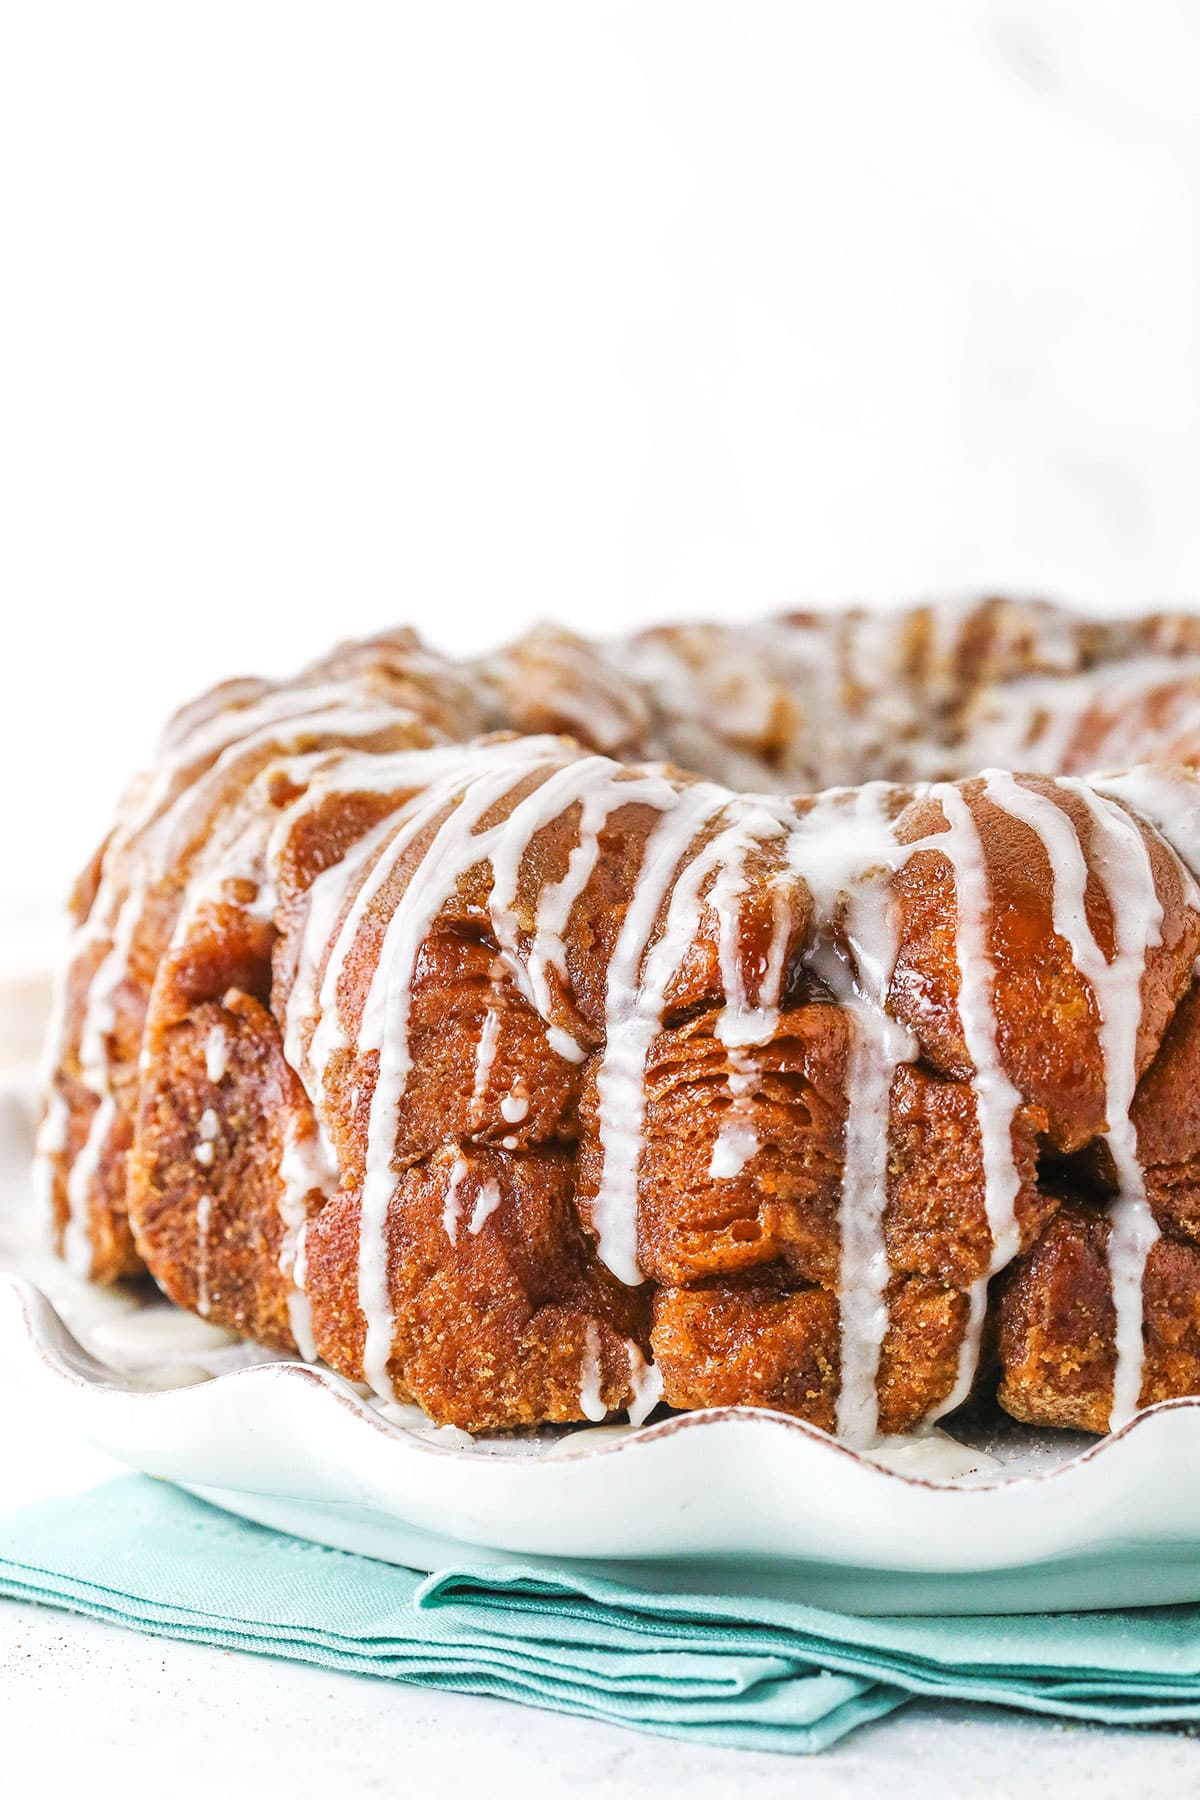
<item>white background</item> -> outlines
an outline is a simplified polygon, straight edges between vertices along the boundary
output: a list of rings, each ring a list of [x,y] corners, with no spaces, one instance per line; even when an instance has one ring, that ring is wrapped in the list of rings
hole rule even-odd
[[[0,13],[0,705],[1,895],[58,895],[104,825],[112,797],[171,705],[233,670],[283,672],[339,635],[412,620],[443,646],[477,648],[545,615],[601,632],[668,615],[757,613],[797,599],[899,598],[1000,585],[1105,605],[1186,600],[1200,589],[1197,423],[1200,418],[1200,10],[1187,0],[815,1],[496,0],[338,5],[37,0]]]
[[[434,0],[333,3],[9,0],[0,29],[0,917],[47,915],[167,710],[235,669],[283,673],[339,636],[412,621],[443,647],[476,650],[546,616],[598,633],[686,614],[753,615],[796,600],[879,600],[1002,586],[1107,607],[1186,602],[1200,593],[1200,9],[1188,0]],[[10,1605],[0,1610],[0,1735],[11,1780],[27,1757],[43,1794],[237,1791],[537,1793],[575,1783],[590,1793],[997,1793],[1027,1788],[1032,1766],[1056,1793],[1186,1792],[1187,1739],[1075,1731],[950,1708],[872,1727],[816,1766],[682,1749],[595,1726],[154,1642]],[[6,1415],[0,1503],[94,1480],[103,1468],[41,1438],[39,1420]]]

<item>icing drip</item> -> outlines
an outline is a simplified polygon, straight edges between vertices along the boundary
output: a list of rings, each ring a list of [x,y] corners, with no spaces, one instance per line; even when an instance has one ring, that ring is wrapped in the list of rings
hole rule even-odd
[[[837,1412],[838,1435],[855,1442],[872,1443],[878,1431],[877,1375],[888,1321],[887,1290],[889,1271],[884,1232],[887,1191],[890,1095],[896,1067],[918,1055],[915,1039],[886,1013],[886,999],[896,955],[896,933],[889,896],[889,876],[918,846],[898,846],[887,809],[890,789],[874,782],[856,790],[836,790],[823,797],[798,821],[789,846],[790,864],[806,880],[814,903],[814,942],[808,961],[844,1008],[849,1028],[840,1225],[839,1307],[841,1368]]]
[[[676,792],[661,776],[630,777],[604,757],[582,758],[548,780],[513,812],[493,857],[493,881],[488,909],[496,939],[522,993],[546,1021],[553,1020],[554,998],[549,976],[552,970],[565,980],[567,971],[564,937],[572,907],[582,894],[597,864],[601,833],[617,807],[638,803],[665,810],[673,804]],[[522,860],[534,835],[577,803],[580,809],[577,837],[561,880],[543,887],[537,898],[532,937],[524,957],[519,956],[519,925],[514,909]],[[556,1053],[574,1064],[583,1060],[587,1052],[563,1027],[552,1024],[547,1037]]]
[[[407,850],[447,812],[391,916],[369,988],[358,1031],[357,1052],[379,1050],[379,1066],[368,1119],[367,1163],[360,1218],[359,1295],[368,1331],[363,1365],[370,1383],[385,1397],[391,1393],[386,1368],[393,1333],[386,1265],[386,1213],[394,1180],[390,1159],[409,1070],[407,1023],[412,973],[421,942],[458,878],[495,849],[502,827],[476,834],[473,827],[525,777],[538,773],[563,746],[553,739],[526,739],[510,745],[467,748],[450,752],[422,751],[378,758],[372,785],[382,791],[408,783],[422,789],[388,822],[314,883],[286,1019],[285,1048],[320,1115],[330,1057],[349,1043],[340,1015],[338,991],[343,968],[370,908]],[[314,996],[320,947],[337,918],[342,919]],[[305,1026],[315,1020],[306,1053],[303,1048]],[[362,786],[355,769],[352,785]]]
[[[487,1218],[499,1207],[502,1198],[499,1184],[493,1180],[481,1185],[468,1225],[468,1231],[473,1235],[477,1235]]]
[[[317,1353],[312,1327],[311,1309],[304,1288],[305,1267],[300,1258],[301,1241],[308,1222],[308,1197],[315,1190],[327,1198],[337,1191],[338,1175],[318,1134],[299,1132],[296,1114],[288,1112],[280,1158],[278,1210],[283,1229],[278,1258],[279,1272],[290,1281],[288,1308],[293,1335],[303,1360],[316,1361]]]
[[[738,845],[713,882],[707,900],[717,916],[719,964],[726,1003],[717,1022],[716,1033],[720,1041],[730,1046],[765,1042],[777,1025],[791,915],[786,896],[777,883],[772,887],[773,930],[759,988],[759,1006],[749,1007],[739,946],[740,904],[747,891],[745,863],[749,842]],[[781,820],[764,820],[762,839],[782,835],[784,828]]]
[[[729,1111],[715,1141],[709,1168],[710,1179],[733,1179],[759,1149],[759,1137],[750,1120],[747,1100],[753,1089],[757,1069],[744,1049],[730,1048],[727,1081],[730,1097]],[[731,1003],[727,1003],[721,1019],[731,1010]]]
[[[1064,780],[1062,785],[1077,793],[1089,810],[1094,826],[1093,855],[1108,895],[1114,923],[1115,957],[1106,967],[1099,990],[1107,1095],[1107,1141],[1118,1178],[1118,1197],[1112,1208],[1108,1257],[1116,1319],[1116,1363],[1109,1427],[1115,1430],[1135,1413],[1140,1399],[1144,1361],[1143,1286],[1147,1257],[1160,1234],[1146,1198],[1145,1182],[1138,1155],[1136,1128],[1129,1114],[1137,1085],[1137,1040],[1141,1019],[1141,991],[1148,949],[1161,941],[1162,907],[1157,894],[1151,861],[1142,833],[1123,808],[1077,781]]]
[[[401,1106],[410,1070],[408,1027],[413,972],[421,944],[460,876],[489,856],[504,826],[476,832],[481,820],[509,795],[519,776],[544,768],[544,744],[538,740],[522,740],[507,749],[512,759],[492,757],[474,781],[458,781],[459,799],[437,830],[398,901],[387,926],[367,994],[358,1033],[358,1055],[378,1050],[378,1069],[369,1111],[359,1234],[359,1302],[366,1324],[363,1364],[366,1381],[384,1398],[393,1398],[387,1367],[394,1332],[387,1266],[387,1214],[396,1179],[392,1162]],[[404,837],[414,835],[443,808],[443,794],[436,789],[380,861],[390,867]]]
[[[455,1155],[451,1168],[444,1203],[442,1220],[444,1229],[449,1240],[453,1245],[457,1240],[461,1209],[459,1193],[462,1182],[468,1173],[470,1165],[460,1153]]]
[[[289,1324],[301,1358],[306,1362],[312,1363],[318,1359],[318,1351],[314,1334],[311,1304],[307,1295],[297,1283],[289,1291],[287,1297]]]
[[[1190,880],[1187,885],[1188,905],[1200,906],[1200,803],[1200,780],[1192,769],[1145,765],[1119,775],[1089,775],[1088,784],[1094,791],[1122,802],[1154,829],[1172,851]]]
[[[225,1075],[227,1064],[227,1042],[224,1028],[218,1024],[212,1027],[207,1037],[205,1057],[207,1080],[214,1085],[219,1084]]]
[[[66,1150],[69,1116],[69,1109],[59,1089],[55,1086],[48,1089],[44,1113],[38,1128],[31,1168],[32,1187],[41,1221],[41,1232],[46,1239],[52,1238],[55,1227],[54,1191],[56,1174],[55,1159]]]
[[[642,1424],[659,1402],[663,1387],[662,1374],[653,1361],[646,1358],[638,1345],[627,1339],[627,1349],[629,1357],[629,1374],[632,1396],[627,1408],[627,1414],[630,1424],[636,1428]]]
[[[961,1346],[956,1380],[950,1394],[928,1416],[934,1420],[956,1409],[968,1396],[977,1370],[989,1278],[1008,1263],[1019,1247],[1016,1205],[1021,1185],[1012,1147],[1012,1128],[1021,1098],[1000,1062],[994,1003],[995,973],[988,942],[991,911],[990,887],[979,835],[970,807],[957,788],[940,783],[930,790],[930,798],[939,802],[950,829],[933,837],[928,844],[949,858],[957,885],[956,953],[959,977],[958,1014],[964,1040],[975,1071],[972,1083],[982,1149],[985,1209],[993,1247],[987,1270],[971,1287],[967,1328]]]
[[[500,1016],[496,1000],[496,986],[493,982],[492,994],[484,1018],[477,1046],[471,1109],[473,1120],[477,1122],[482,1114],[486,1097],[490,1073],[495,1054],[499,1031]]]
[[[111,1094],[106,1094],[101,1100],[92,1119],[87,1138],[71,1167],[67,1182],[69,1213],[63,1240],[63,1256],[72,1272],[86,1278],[90,1273],[92,1262],[92,1248],[89,1235],[89,1199],[93,1182],[99,1173],[103,1153],[116,1119],[116,1102]]]
[[[370,909],[406,851],[474,782],[492,775],[492,802],[503,799],[517,781],[563,750],[557,740],[532,738],[501,746],[466,747],[453,751],[420,751],[373,759],[380,765],[372,784],[379,792],[408,785],[420,790],[349,855],[317,878],[303,935],[299,967],[307,972],[305,981],[296,983],[288,1002],[286,1053],[318,1110],[323,1102],[325,1073],[334,1052],[350,1044],[340,1016],[339,988],[344,967]],[[314,1005],[315,970],[323,945],[332,937]],[[306,1054],[302,1052],[303,1026],[316,1020]],[[351,777],[350,792],[363,787],[356,764]],[[476,860],[483,860],[488,850],[481,837]],[[447,895],[457,878],[457,872],[447,883]],[[331,923],[343,919],[334,936]]]
[[[1097,1008],[1105,1094],[1106,1138],[1118,1180],[1108,1251],[1116,1320],[1116,1366],[1110,1426],[1121,1424],[1137,1409],[1143,1365],[1142,1286],[1146,1259],[1159,1233],[1149,1210],[1130,1111],[1137,1083],[1137,1050],[1142,1011],[1141,990],[1147,949],[1157,942],[1163,914],[1142,832],[1123,809],[1076,779],[1063,778],[1055,785],[1077,797],[1088,811],[1093,830],[1092,865],[1105,886],[1113,916],[1115,952],[1110,963],[1092,932],[1085,909],[1089,866],[1068,813],[1001,771],[987,771],[983,778],[988,799],[1031,827],[1041,840],[1051,864],[1054,930],[1068,945],[1075,966],[1091,987]]]
[[[777,821],[760,808],[708,783],[684,789],[646,842],[642,863],[609,965],[606,995],[606,1038],[597,1075],[598,1137],[603,1154],[600,1185],[590,1207],[601,1261],[622,1281],[633,1286],[643,1280],[637,1257],[637,1183],[645,1110],[645,1064],[651,1045],[661,1029],[667,989],[696,931],[703,883],[750,835],[777,830]],[[680,864],[701,831],[729,810],[740,816],[684,866]],[[669,889],[670,897],[665,924],[653,947],[646,950]]]
[[[208,1276],[209,1250],[209,1238],[211,1225],[212,1195],[205,1190],[199,1195],[196,1208],[197,1276],[197,1311],[201,1317],[207,1317],[210,1307]]]
[[[577,1065],[586,1059],[587,1052],[570,1033],[558,1026],[550,1025],[547,1030],[547,1041],[551,1049],[565,1061]]]
[[[759,1146],[758,1134],[753,1127],[746,1124],[733,1123],[722,1126],[714,1145],[709,1167],[710,1179],[722,1180],[735,1178],[756,1153]]]
[[[317,1361],[318,1353],[313,1329],[312,1308],[307,1292],[307,1254],[306,1243],[307,1219],[301,1226],[296,1237],[292,1273],[292,1287],[288,1295],[289,1322],[300,1354],[307,1361]]]
[[[248,707],[224,709],[184,734],[170,754],[160,758],[148,783],[121,820],[122,836],[128,840],[142,833],[170,803],[177,804],[195,790],[196,782],[181,795],[175,791],[189,768],[216,767],[228,752],[238,753],[273,736],[282,725],[310,721],[313,714],[346,713],[354,691],[349,683],[333,682],[303,688],[283,688],[265,693]],[[377,730],[379,721],[394,719],[395,711],[375,708],[370,711]]]
[[[580,1407],[585,1417],[594,1422],[600,1422],[606,1418],[608,1409],[602,1396],[601,1336],[599,1327],[594,1320],[588,1320],[581,1366],[580,1391]]]
[[[383,847],[369,839],[360,849],[360,855],[333,867],[320,879],[322,889],[317,917],[311,907],[304,934],[304,946],[321,941],[320,923],[326,910],[337,916],[360,865],[367,871],[330,949],[321,978],[313,1015],[316,1020],[305,1056],[299,1045],[304,995],[294,992],[287,1005],[292,1066],[300,1073],[313,1104],[319,1108],[324,1098],[326,1073],[334,1052],[350,1045],[340,1014],[338,990],[345,963],[374,900],[392,873],[397,861],[440,807],[453,799],[453,792],[440,783],[401,810],[399,827],[393,822],[383,835]]]
[[[334,936],[347,895],[359,876],[369,869],[397,828],[396,818],[386,818],[337,862],[317,876],[308,890],[308,907],[301,934],[295,972],[287,1000],[284,1041],[284,1057],[296,1072],[314,1074],[309,1096],[316,1102],[320,1091],[318,1083],[334,1047],[346,1040],[341,1032],[336,1000],[337,983],[354,930],[349,919]],[[312,1028],[312,1039],[306,1052],[304,1042],[306,1028]],[[411,806],[400,811],[401,824],[411,811]],[[360,922],[366,905],[365,900],[354,923]]]
[[[900,1063],[914,1060],[917,1051],[908,1033],[874,1006],[856,997],[843,999],[850,1029],[842,1195],[839,1216],[841,1244],[839,1269],[840,1379],[837,1408],[837,1432],[845,1440],[861,1444],[874,1442],[878,1434],[878,1372],[889,1319],[887,1292],[890,1273],[884,1230],[887,1196],[890,1097],[895,1072]]]

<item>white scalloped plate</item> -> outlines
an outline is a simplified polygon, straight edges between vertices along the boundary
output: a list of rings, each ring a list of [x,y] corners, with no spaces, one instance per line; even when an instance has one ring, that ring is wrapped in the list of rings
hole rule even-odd
[[[610,1574],[697,1590],[749,1590],[870,1612],[1038,1610],[1200,1600],[1200,1401],[1172,1401],[1149,1410],[1103,1442],[1009,1427],[967,1446],[944,1435],[899,1450],[899,1467],[887,1468],[782,1415],[740,1409],[671,1416],[636,1432],[606,1428],[478,1440],[433,1430],[414,1409],[395,1409],[396,1423],[331,1371],[271,1358],[145,1294],[104,1294],[79,1283],[28,1239],[28,1092],[11,1082],[0,1093],[0,1270],[0,1377],[34,1387],[52,1420],[135,1469],[173,1481],[246,1516],[318,1541],[418,1567],[532,1558],[577,1559]]]

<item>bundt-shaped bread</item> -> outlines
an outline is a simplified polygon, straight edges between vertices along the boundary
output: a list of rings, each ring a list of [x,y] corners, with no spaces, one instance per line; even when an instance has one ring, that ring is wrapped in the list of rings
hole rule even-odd
[[[404,632],[343,648],[290,683],[232,682],[180,713],[75,893],[77,927],[52,1026],[40,1160],[56,1238],[74,1268],[104,1282],[146,1269],[179,1305],[472,1430],[716,1405],[776,1407],[861,1443],[945,1416],[986,1379],[1018,1419],[1101,1431],[1150,1401],[1200,1391],[1200,897],[1200,622],[1172,617],[1095,624],[1048,607],[998,602],[885,617],[798,615],[764,626],[665,628],[604,648],[546,628],[484,662],[453,665]]]

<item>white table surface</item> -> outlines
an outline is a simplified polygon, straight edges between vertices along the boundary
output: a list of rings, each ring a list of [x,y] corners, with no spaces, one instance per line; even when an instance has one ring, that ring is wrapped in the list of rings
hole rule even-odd
[[[530,1796],[573,1790],[592,1797],[684,1794],[709,1800],[738,1789],[756,1795],[932,1797],[1024,1794],[1042,1782],[1056,1796],[1186,1795],[1200,1790],[1200,1743],[1182,1731],[1112,1731],[1034,1720],[984,1707],[915,1703],[898,1715],[863,1728],[822,1757],[806,1759],[696,1747],[487,1699],[450,1695],[243,1654],[140,1636],[49,1609],[0,1601],[0,1754],[7,1777],[27,1770],[30,1786],[18,1779],[0,1791],[44,1800],[171,1795],[171,1800],[260,1792],[300,1800],[368,1794]],[[87,1446],[48,1441],[31,1406],[5,1395],[0,1509],[84,1488],[120,1470]]]

